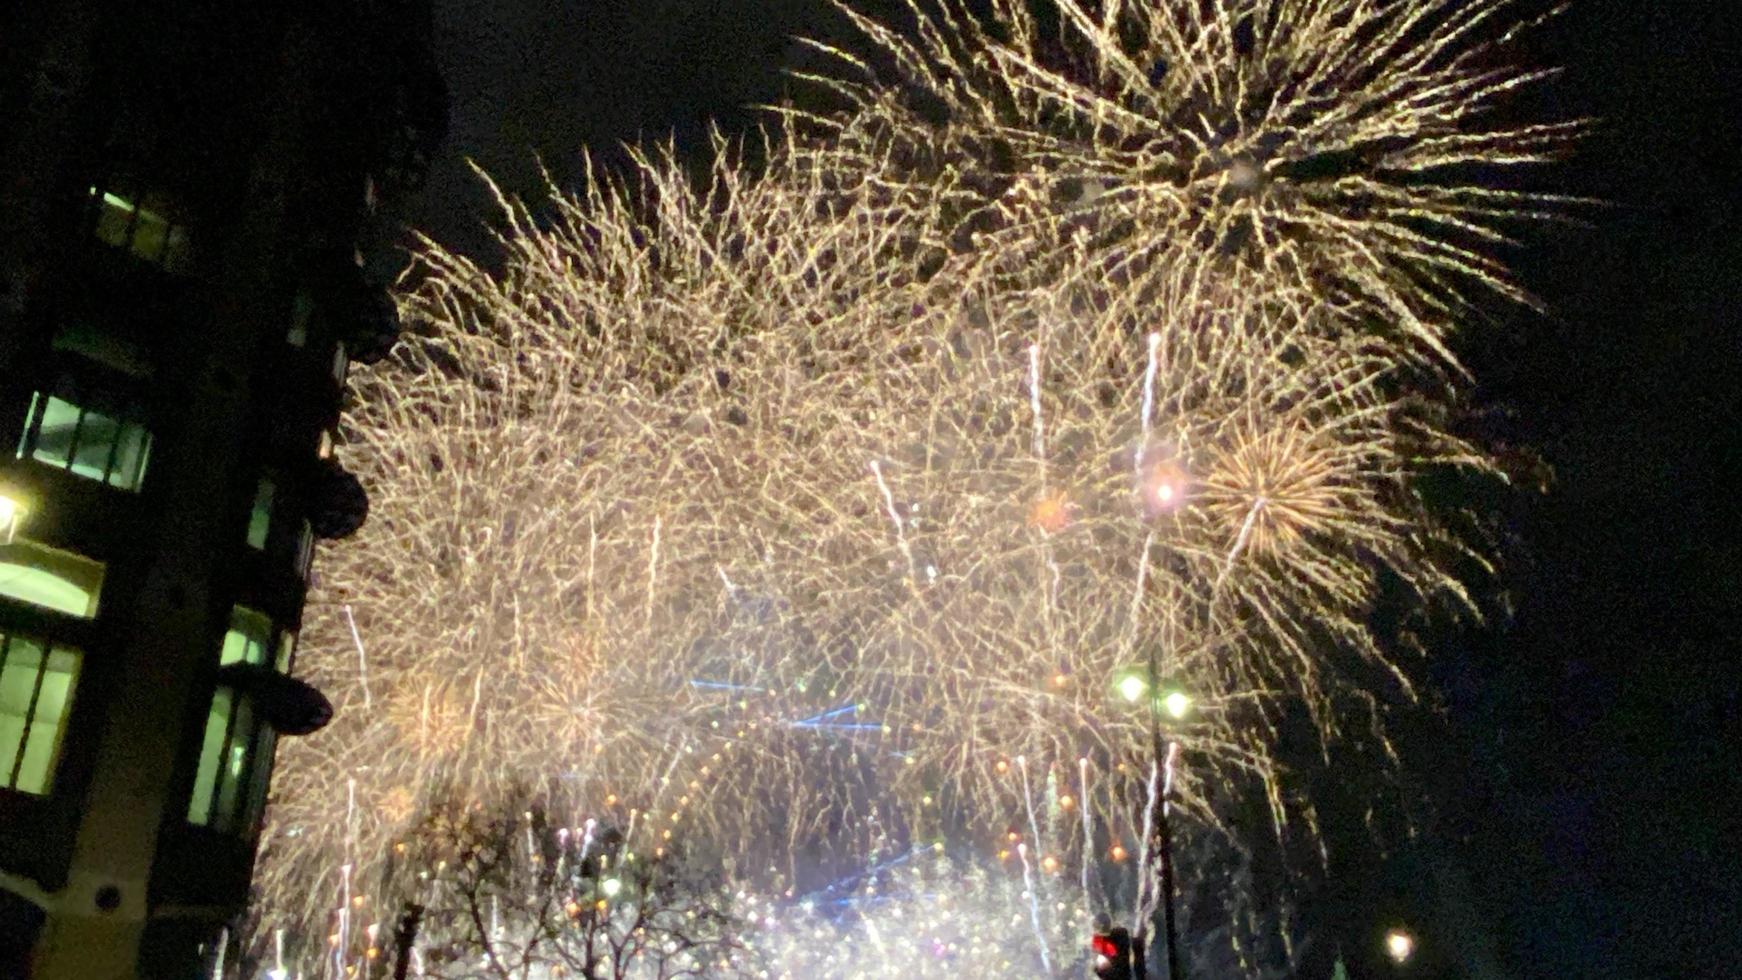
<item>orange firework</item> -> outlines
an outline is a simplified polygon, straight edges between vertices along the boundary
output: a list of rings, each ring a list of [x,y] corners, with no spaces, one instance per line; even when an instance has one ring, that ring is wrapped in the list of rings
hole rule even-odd
[[[1056,534],[1067,528],[1073,521],[1077,507],[1065,490],[1055,490],[1045,495],[1035,502],[1030,509],[1028,517],[1028,524],[1039,529],[1048,534]]]

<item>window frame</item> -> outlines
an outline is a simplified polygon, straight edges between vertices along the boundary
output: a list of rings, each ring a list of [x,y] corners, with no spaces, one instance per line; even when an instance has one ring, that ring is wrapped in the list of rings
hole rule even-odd
[[[0,704],[4,703],[4,680],[14,656],[14,644],[21,641],[37,647],[37,659],[29,697],[20,716],[16,743],[8,759],[0,752],[0,792],[9,792],[42,798],[53,794],[85,668],[85,652],[79,647],[28,632],[0,629]],[[40,717],[43,692],[57,654],[70,658],[70,670],[63,671],[67,676],[64,688],[60,691],[58,716],[52,719]],[[44,723],[53,725],[47,734],[52,740],[40,765],[39,781],[33,789],[20,786],[26,761],[39,744]],[[0,711],[0,719],[11,718],[8,712]]]
[[[187,803],[186,823],[224,834],[252,834],[262,813],[278,736],[259,709],[254,697],[230,684],[216,684],[205,715]],[[295,653],[296,633],[273,622],[267,615],[238,603],[231,608],[230,623],[219,651],[219,665],[243,664],[287,674]],[[230,656],[232,633],[244,636],[244,654],[239,657]],[[266,625],[265,636],[252,635],[238,625]],[[225,705],[221,731],[216,730],[220,702]],[[257,650],[259,657],[252,656],[245,650]]]
[[[126,492],[137,493],[142,491],[149,468],[154,435],[142,412],[81,397],[75,386],[62,382],[46,389],[34,389],[27,410],[15,457]],[[93,417],[114,428],[101,469],[93,476],[90,464],[80,460],[81,442]],[[63,413],[72,412],[71,433],[64,452],[43,447],[43,430],[52,413]]]
[[[85,609],[79,611],[31,598],[0,583],[0,598],[35,609],[46,610],[80,621],[92,621],[99,615],[103,591],[108,571],[106,563],[78,553],[52,547],[27,536],[15,535],[12,540],[0,542],[0,567],[18,567],[46,575],[85,594]],[[15,552],[39,555],[45,560],[36,564],[10,560]],[[76,581],[76,575],[62,574],[68,570],[89,579],[89,584]]]
[[[128,255],[172,275],[184,275],[192,270],[192,252],[185,219],[176,213],[179,209],[174,201],[162,191],[135,187],[131,180],[113,177],[88,186],[87,195],[89,214],[86,224],[91,237],[106,247]],[[110,216],[123,213],[125,217],[118,228]],[[147,233],[156,238],[155,244],[148,245]]]

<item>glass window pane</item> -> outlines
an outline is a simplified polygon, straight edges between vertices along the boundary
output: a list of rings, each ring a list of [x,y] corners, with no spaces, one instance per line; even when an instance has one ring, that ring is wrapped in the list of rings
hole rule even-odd
[[[134,211],[132,203],[117,195],[92,188],[91,192],[98,202],[98,211],[95,234],[98,239],[112,246],[121,247],[127,245],[129,229]]]
[[[263,614],[241,606],[232,608],[229,631],[225,635],[220,657],[220,665],[239,663],[262,665],[267,663],[271,640],[272,624]]]
[[[80,653],[66,648],[56,648],[44,659],[44,645],[36,641],[18,637],[0,637],[4,652],[0,675],[0,786],[42,795],[50,791],[80,665]]]
[[[151,441],[151,434],[141,426],[133,423],[123,425],[113,470],[108,479],[110,485],[126,490],[136,490],[140,487],[146,467]]]
[[[11,543],[0,545],[0,595],[83,618],[96,616],[105,570],[104,565],[81,556],[44,547],[23,539],[14,539]]]
[[[102,480],[121,489],[138,490],[146,468],[151,440],[150,434],[144,427],[98,412],[86,411],[58,396],[33,396],[31,422],[18,450],[21,457],[28,447],[30,457],[87,478]]]
[[[79,426],[80,412],[79,408],[57,397],[49,396],[42,402],[42,411],[34,426],[33,458],[64,468],[69,464]]]
[[[0,786],[10,786],[13,772],[22,754],[30,707],[42,661],[42,645],[24,638],[0,636],[3,661],[0,665]]]
[[[258,550],[265,548],[270,527],[272,505],[274,494],[274,485],[270,479],[261,478],[258,482],[249,522],[246,539],[248,545]]]
[[[275,664],[275,669],[280,673],[289,673],[293,662],[297,635],[287,629],[280,636],[279,650]]]
[[[76,451],[69,469],[75,474],[97,480],[104,480],[120,435],[121,426],[118,420],[96,412],[86,411],[77,433]]]
[[[55,650],[50,656],[37,693],[36,707],[32,716],[23,756],[14,789],[46,795],[50,788],[61,745],[65,721],[77,672],[77,658],[67,651]]]
[[[224,753],[224,764],[219,775],[218,797],[212,826],[222,830],[235,829],[242,787],[246,785],[249,761],[254,739],[250,698],[237,696],[234,701],[235,717]]]
[[[189,823],[205,825],[211,820],[211,804],[216,786],[220,761],[229,730],[233,693],[230,689],[221,687],[215,692],[209,713],[188,811]]]

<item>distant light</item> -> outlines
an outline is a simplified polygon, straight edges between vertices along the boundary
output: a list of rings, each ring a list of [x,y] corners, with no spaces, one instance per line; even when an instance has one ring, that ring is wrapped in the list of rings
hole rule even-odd
[[[1163,699],[1163,707],[1168,716],[1176,720],[1182,719],[1190,712],[1192,705],[1192,698],[1183,691],[1175,690],[1166,694]]]
[[[1118,692],[1126,701],[1134,703],[1142,698],[1147,688],[1147,684],[1143,678],[1136,674],[1127,674],[1118,683]]]
[[[1174,510],[1184,503],[1189,489],[1189,480],[1185,471],[1176,463],[1170,460],[1164,460],[1148,466],[1143,474],[1140,489],[1146,509],[1152,518]]]
[[[601,885],[601,890],[606,897],[614,897],[621,891],[622,885],[621,881],[614,877],[605,879]]]
[[[1394,929],[1387,932],[1385,939],[1385,950],[1387,955],[1394,963],[1402,964],[1409,960],[1415,951],[1416,941],[1410,933],[1400,929]]]

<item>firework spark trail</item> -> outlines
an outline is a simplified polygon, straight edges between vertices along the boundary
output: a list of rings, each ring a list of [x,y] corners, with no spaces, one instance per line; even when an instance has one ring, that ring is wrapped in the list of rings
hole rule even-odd
[[[1093,835],[1093,798],[1089,778],[1089,760],[1081,757],[1078,761],[1079,779],[1079,808],[1082,831],[1082,846],[1080,860],[1084,906],[1092,913],[1097,906],[1096,896],[1091,887],[1091,872],[1095,862],[1092,858],[1095,854]]]
[[[1040,900],[1028,854],[1027,842],[1017,844],[1017,850],[1023,870],[1024,886],[1028,899],[1031,926],[1039,951],[1044,973],[1048,976],[1052,975],[1050,949],[1042,923],[1040,905]]]
[[[1155,812],[1159,797],[1161,777],[1158,765],[1152,764],[1150,777],[1148,781],[1148,794],[1143,812],[1142,833],[1143,842],[1138,863],[1138,885],[1133,908],[1133,932],[1140,940],[1144,935],[1155,907],[1156,884],[1152,870],[1154,835],[1152,831]]]
[[[1025,807],[1037,858],[1043,856],[1039,850],[1042,840],[1039,826],[1036,815],[1025,756],[1017,756],[1016,761],[1021,774],[1023,803]]]
[[[1146,339],[1146,365],[1143,377],[1140,417],[1140,439],[1133,452],[1133,474],[1140,481],[1143,477],[1143,467],[1149,443],[1154,406],[1156,376],[1158,364],[1157,354],[1161,340],[1160,333],[1150,332]]]
[[[883,500],[885,510],[894,529],[899,549],[906,561],[909,571],[909,580],[916,589],[919,582],[916,562],[907,538],[904,521],[897,507],[888,484],[885,480],[880,462],[874,459],[868,463]]]
[[[1219,592],[1236,559],[1247,543],[1255,521],[1266,502],[1264,497],[1260,496],[1254,500],[1224,561],[1222,570],[1218,575],[1212,588],[1212,593]]]
[[[356,626],[354,617],[349,603],[342,607],[357,654],[358,672],[358,682],[365,710],[372,708],[372,699],[369,689],[367,675],[367,664],[364,646]]]

